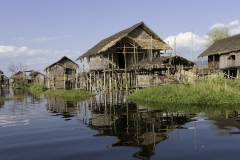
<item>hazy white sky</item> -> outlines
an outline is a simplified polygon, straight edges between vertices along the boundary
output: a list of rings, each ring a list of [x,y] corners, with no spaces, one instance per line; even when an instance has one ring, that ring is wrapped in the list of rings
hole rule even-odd
[[[208,30],[214,27],[228,26],[232,35],[240,33],[240,28],[239,19],[240,12],[239,8],[240,4],[240,0],[170,0],[166,1],[160,0],[123,0],[119,1],[115,0],[0,0],[0,69],[8,76],[12,75],[6,70],[10,63],[21,61],[28,65],[28,69],[37,70],[44,73],[43,71],[45,67],[58,60],[64,55],[74,60],[96,44],[101,40],[110,36],[115,33],[142,21],[163,39],[173,48],[173,41],[175,36],[177,43],[177,53],[186,58],[191,60],[191,31],[193,31],[193,55],[194,59],[205,50],[204,44],[205,40],[204,38]]]

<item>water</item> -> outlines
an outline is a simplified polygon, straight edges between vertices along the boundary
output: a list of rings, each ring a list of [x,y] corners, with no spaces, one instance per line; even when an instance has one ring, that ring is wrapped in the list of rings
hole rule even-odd
[[[90,99],[80,102],[73,102],[64,100],[56,97],[52,97],[42,94],[33,95],[33,94],[19,90],[5,90],[1,93],[5,96],[13,95],[25,95],[22,100],[7,101],[0,104],[0,160],[7,160],[21,159],[28,160],[43,160],[89,159],[107,160],[116,159],[178,159],[239,159],[238,154],[240,150],[240,118],[237,111],[226,110],[226,111],[213,110],[208,113],[202,112],[198,110],[196,113],[184,111],[171,111],[171,109],[152,109],[152,107],[138,105],[131,103],[123,105],[105,105],[102,103],[95,103],[97,99]]]

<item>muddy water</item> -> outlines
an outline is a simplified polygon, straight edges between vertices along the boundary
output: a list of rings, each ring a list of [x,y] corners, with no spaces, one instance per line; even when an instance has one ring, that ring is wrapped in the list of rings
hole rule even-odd
[[[131,103],[121,103],[125,98],[120,96],[104,95],[98,96],[80,102],[76,101],[70,101],[55,97],[46,96],[42,93],[34,94],[20,90],[9,90],[5,89],[0,93],[5,96],[14,95],[22,95],[24,99],[18,100],[0,102],[0,159],[5,160],[23,159],[26,160],[42,160],[89,159],[105,160],[118,159],[204,159],[239,159],[240,143],[240,118],[237,110],[228,110],[224,111],[214,110],[209,113],[200,110],[188,112],[187,110],[174,111],[165,107],[164,108],[144,106]]]

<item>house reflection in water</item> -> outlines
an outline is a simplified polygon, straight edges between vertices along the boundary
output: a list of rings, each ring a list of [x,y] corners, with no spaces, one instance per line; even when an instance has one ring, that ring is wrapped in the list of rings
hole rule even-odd
[[[109,147],[127,146],[136,147],[140,148],[140,151],[134,154],[134,157],[142,159],[149,158],[154,154],[155,145],[167,139],[168,139],[168,134],[172,132],[177,128],[183,128],[182,125],[191,121],[192,121],[191,116],[177,112],[168,112],[160,110],[150,110],[146,107],[140,106],[130,103],[131,104],[115,105],[101,105],[101,104],[97,106],[94,104],[91,105],[91,122],[89,126],[94,129],[99,131],[99,134],[94,136],[112,136],[116,138],[117,142],[109,145]]]
[[[47,105],[47,110],[48,110],[55,114],[52,116],[63,116],[61,117],[65,119],[63,120],[71,120],[71,117],[73,117],[77,115],[78,111],[78,104],[77,102],[67,101],[59,97],[49,96],[47,96],[47,102],[46,107]]]
[[[144,159],[148,159],[154,155],[155,146],[161,142],[169,138],[169,134],[173,132],[174,129],[186,129],[183,127],[186,123],[194,121],[195,114],[190,115],[180,112],[172,112],[160,110],[152,110],[146,107],[137,105],[132,103],[119,103],[120,99],[124,99],[124,97],[107,95],[108,96],[104,95],[97,97],[80,102],[69,102],[57,97],[53,97],[47,96],[47,109],[52,112],[56,116],[61,116],[66,120],[70,120],[72,116],[76,116],[78,120],[87,125],[91,128],[100,132],[96,136],[112,136],[116,138],[116,143],[111,144],[107,147],[115,147],[122,146],[135,147],[140,148],[140,151],[134,154],[133,157]]]
[[[240,110],[237,110],[233,111],[223,111],[221,115],[221,116],[208,117],[210,118],[208,119],[215,121],[213,124],[212,128],[217,130],[218,131],[216,135],[217,136],[223,136],[227,135],[240,134],[239,129],[240,131]],[[237,128],[238,130],[239,131],[234,131],[234,128]]]

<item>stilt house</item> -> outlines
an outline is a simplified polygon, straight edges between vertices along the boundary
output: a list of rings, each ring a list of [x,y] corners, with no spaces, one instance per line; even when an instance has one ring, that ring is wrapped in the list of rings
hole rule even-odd
[[[132,69],[140,71],[139,72],[138,80],[139,82],[139,86],[154,85],[164,83],[177,83],[184,82],[185,78],[188,78],[189,81],[194,81],[196,78],[196,68],[195,63],[188,60],[180,56],[165,56],[167,55],[163,56],[156,57],[151,61],[148,60],[150,59],[146,59],[137,63],[132,65]]]
[[[130,81],[135,83],[136,75],[130,66],[139,62],[146,59],[153,60],[154,58],[159,56],[168,50],[172,50],[171,47],[167,44],[154,32],[146,25],[142,22],[140,22],[105,39],[104,39],[90,49],[85,53],[75,60],[80,60],[81,64],[81,68],[83,68],[83,62],[87,60],[87,69],[90,76],[90,80],[92,81],[91,76],[99,78],[104,77],[103,79],[104,87],[111,87],[112,85],[116,85],[116,87],[122,86],[129,87]],[[108,85],[104,84],[108,82]],[[94,83],[93,81],[89,83]]]
[[[9,78],[4,75],[2,75],[2,85],[9,86]]]
[[[29,75],[31,78],[31,82],[35,84],[45,84],[45,75],[37,71],[33,71],[35,72],[31,72]]]
[[[131,27],[117,33],[101,41],[81,56],[76,59],[81,61],[86,57],[88,64],[88,71],[102,70],[106,70],[112,68],[116,70],[123,70],[127,69],[130,65],[138,62],[144,59],[153,58],[162,53],[159,52],[163,50],[163,51],[171,49],[161,38],[142,22],[137,24],[136,24]]]
[[[47,67],[46,67],[44,71],[46,72],[46,84],[48,88],[57,89],[70,89],[75,88],[76,80],[76,76],[77,70],[79,67],[79,65],[67,57],[65,56],[61,58],[61,59]]]
[[[202,53],[198,56],[198,58],[202,58],[206,56],[208,56],[208,68],[211,72],[222,71],[229,77],[233,77],[239,79],[240,77],[240,34],[238,34],[227,38],[221,39],[217,41],[208,48]]]
[[[17,84],[24,84],[28,83],[28,77],[25,73],[25,72],[20,71],[14,74],[14,75],[10,77],[10,83],[14,86]]]

